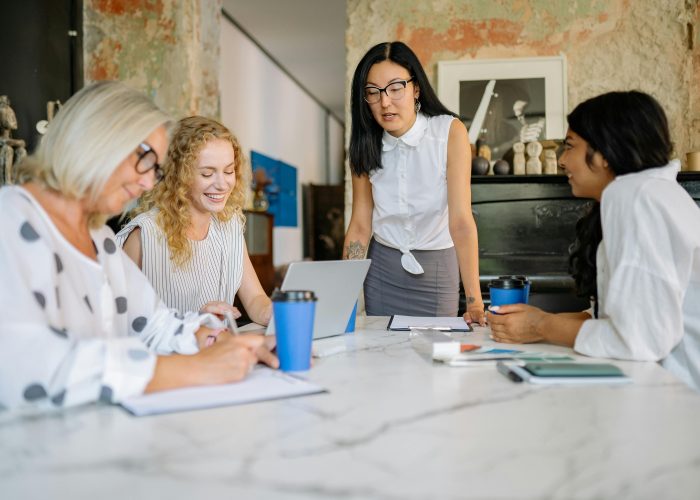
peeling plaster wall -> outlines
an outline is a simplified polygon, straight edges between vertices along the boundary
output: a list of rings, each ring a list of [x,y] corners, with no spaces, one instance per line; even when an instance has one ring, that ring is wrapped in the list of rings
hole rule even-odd
[[[406,42],[417,53],[434,85],[438,61],[557,55],[566,54],[568,69],[568,101],[570,108],[590,97],[610,90],[637,89],[653,94],[662,104],[668,113],[677,155],[685,161],[685,152],[700,148],[700,31],[697,26],[700,10],[697,0],[431,0],[348,0],[347,59],[348,82],[358,62],[367,49],[379,42],[397,40]],[[349,107],[346,107],[346,123],[350,123]]]
[[[219,58],[219,37],[221,17],[221,0],[84,0],[84,67],[85,83],[107,79],[118,79],[151,95],[155,102],[176,118],[196,114],[218,118],[220,113],[218,80]]]

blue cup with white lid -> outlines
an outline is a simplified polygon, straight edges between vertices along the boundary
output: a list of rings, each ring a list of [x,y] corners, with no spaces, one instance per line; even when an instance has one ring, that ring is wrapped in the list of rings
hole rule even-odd
[[[280,363],[280,370],[287,372],[306,371],[310,369],[315,309],[317,299],[313,291],[305,290],[293,290],[283,291],[276,289],[271,296],[273,308],[273,319],[275,327],[277,353]]]
[[[500,277],[489,282],[489,286],[491,306],[499,306],[520,303],[524,303],[525,285],[524,281],[508,275],[508,277]]]

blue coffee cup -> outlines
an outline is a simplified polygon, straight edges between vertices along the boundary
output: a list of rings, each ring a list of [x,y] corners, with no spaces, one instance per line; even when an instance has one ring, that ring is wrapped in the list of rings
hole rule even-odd
[[[305,371],[310,370],[311,352],[316,301],[317,299],[313,291],[285,291],[275,290],[271,298],[273,305],[273,319],[275,326],[277,353],[280,363],[280,371]]]
[[[506,276],[499,276],[499,279],[517,279],[522,280],[525,286],[523,292],[523,296],[521,302],[525,304],[529,304],[530,283],[529,279],[523,275],[510,275]]]
[[[357,307],[357,300],[350,315],[345,331],[345,333],[353,333],[355,330],[355,326]]]
[[[489,284],[491,306],[498,306],[519,303],[524,303],[525,295],[525,284],[521,279],[517,279],[513,277],[502,277],[492,280]]]

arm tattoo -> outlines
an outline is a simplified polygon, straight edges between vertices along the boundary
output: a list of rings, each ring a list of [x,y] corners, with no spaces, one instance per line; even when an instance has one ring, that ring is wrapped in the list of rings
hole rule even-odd
[[[362,245],[360,241],[351,241],[346,248],[347,254],[347,259],[364,259],[367,251],[367,245]]]
[[[471,296],[467,296],[466,299],[466,303],[469,305],[475,303],[476,301],[475,297]]]

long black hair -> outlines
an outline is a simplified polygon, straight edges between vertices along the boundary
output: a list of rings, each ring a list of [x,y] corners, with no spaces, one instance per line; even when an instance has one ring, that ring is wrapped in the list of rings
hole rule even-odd
[[[582,102],[567,116],[569,128],[588,143],[586,162],[590,167],[594,153],[599,152],[607,162],[609,167],[616,176],[637,172],[647,169],[663,166],[669,163],[673,149],[666,115],[660,104],[650,95],[637,91],[606,93]],[[600,202],[595,202],[588,213],[579,220],[576,227],[576,239],[570,250],[569,269],[575,281],[578,294],[595,300],[597,318],[596,252],[602,237]]]
[[[373,170],[382,168],[381,161],[381,142],[383,130],[373,117],[368,105],[364,100],[364,89],[370,69],[374,64],[387,60],[391,61],[407,69],[414,80],[414,84],[420,89],[419,98],[421,112],[428,116],[449,115],[457,117],[457,115],[450,111],[440,102],[431,86],[423,69],[415,53],[404,43],[396,41],[381,43],[373,47],[363,56],[354,73],[351,90],[351,135],[349,151],[351,168],[353,173],[358,176],[368,173]]]

